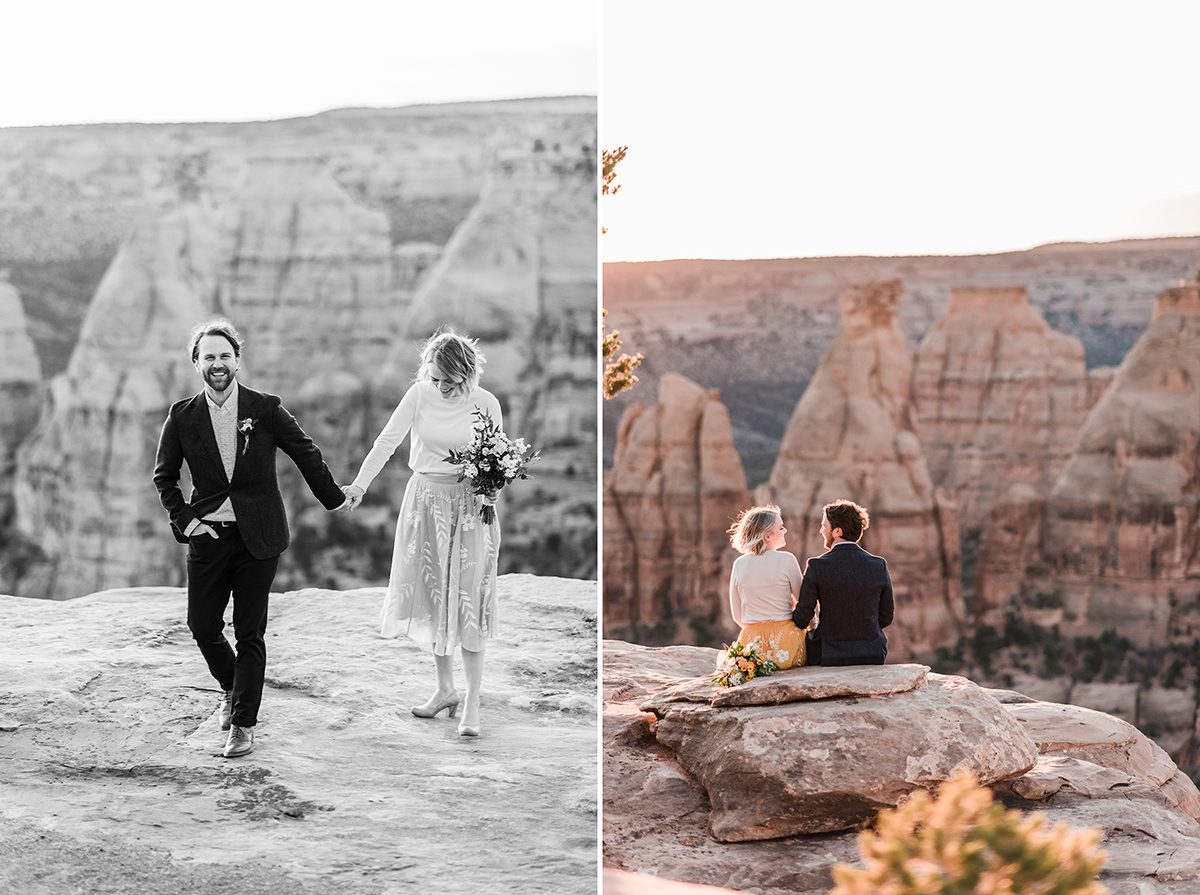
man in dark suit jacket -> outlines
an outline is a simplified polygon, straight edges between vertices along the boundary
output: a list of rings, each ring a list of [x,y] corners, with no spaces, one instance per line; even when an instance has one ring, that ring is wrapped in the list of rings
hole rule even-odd
[[[188,544],[188,626],[223,693],[220,711],[221,729],[230,731],[224,754],[230,758],[250,752],[263,688],[268,597],[280,556],[291,540],[276,476],[276,449],[284,451],[294,462],[318,500],[330,511],[345,506],[345,495],[330,473],[320,451],[277,397],[239,386],[236,380],[242,342],[231,322],[217,319],[196,327],[190,340],[191,358],[206,385],[200,394],[171,406],[160,436],[153,478],[177,541]],[[223,633],[224,612],[232,595],[236,654]],[[186,501],[179,487],[182,462],[187,462],[194,490]]]
[[[869,515],[864,508],[848,500],[839,500],[825,506],[820,530],[828,551],[821,556],[808,559],[792,621],[803,630],[812,620],[816,607],[820,605],[819,625],[809,643],[809,665],[836,666],[885,663],[888,641],[883,631],[894,619],[894,604],[892,584],[885,560],[862,549],[857,542],[869,525]]]

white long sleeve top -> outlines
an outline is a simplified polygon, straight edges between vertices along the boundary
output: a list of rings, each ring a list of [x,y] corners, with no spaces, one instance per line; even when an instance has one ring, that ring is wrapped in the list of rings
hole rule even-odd
[[[445,399],[431,381],[423,380],[412,385],[403,397],[363,462],[353,484],[365,491],[406,436],[410,436],[409,465],[414,473],[453,474],[458,470],[444,459],[452,449],[461,449],[472,441],[478,420],[472,415],[477,408],[489,413],[493,421],[502,429],[503,423],[499,401],[492,393],[480,387],[463,396]]]
[[[731,614],[735,622],[741,626],[759,622],[783,620],[790,618],[797,601],[803,576],[796,558],[792,553],[781,550],[768,550],[759,555],[745,554],[736,559],[731,570],[729,599]]]

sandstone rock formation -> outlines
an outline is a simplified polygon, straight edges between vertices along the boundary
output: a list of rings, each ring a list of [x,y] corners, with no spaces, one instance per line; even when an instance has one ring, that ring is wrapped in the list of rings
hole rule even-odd
[[[1109,715],[1076,705],[1060,705],[1038,702],[1020,702],[1007,707],[1010,713],[1037,744],[1039,752],[1080,759],[1130,775],[1157,789],[1161,795],[1191,818],[1200,821],[1200,796],[1194,783],[1180,770],[1163,749],[1127,722]]]
[[[12,514],[12,483],[16,450],[37,423],[41,369],[36,350],[27,330],[26,319],[20,295],[8,279],[7,271],[0,270],[0,526],[6,525]]]
[[[796,685],[786,702],[738,706],[678,702],[664,706],[652,700],[641,706],[658,714],[656,739],[673,750],[682,766],[706,788],[711,806],[710,828],[715,839],[733,842],[845,830],[870,819],[884,807],[892,807],[917,787],[931,788],[965,767],[985,784],[1017,776],[1033,767],[1037,753],[1029,739],[1002,707],[966,678],[921,674],[908,689],[882,694],[851,689],[844,698],[827,698]],[[802,668],[779,672],[779,677],[800,684],[813,674],[838,678],[848,687],[854,687],[854,672]],[[884,672],[895,676],[926,667],[899,665]],[[852,764],[827,760],[832,756],[855,756]],[[725,695],[709,684],[715,698]]]
[[[1200,286],[1193,282],[1168,289],[1159,296],[1150,325],[1123,362],[1110,387],[1087,418],[1072,455],[1048,494],[1027,491],[996,507],[985,534],[978,574],[979,609],[984,613],[1001,613],[1024,587],[1051,593],[1063,608],[1062,630],[1071,635],[1096,635],[1111,627],[1140,646],[1160,646],[1175,640],[1190,642],[1194,637],[1192,607],[1200,593],[1200,345]]]
[[[804,565],[807,557],[824,552],[819,533],[822,505],[846,497],[868,507],[872,525],[861,542],[865,548],[888,559],[896,597],[896,622],[888,631],[891,654],[899,658],[925,656],[957,639],[963,617],[958,530],[953,505],[937,492],[912,424],[909,397],[911,359],[896,318],[901,292],[899,280],[852,287],[841,294],[842,322],[807,389],[793,413],[768,482],[756,491],[756,500],[780,505],[789,529],[788,547]]]
[[[603,891],[609,895],[728,895],[736,890],[679,882],[646,874],[636,874],[618,870],[605,870],[603,878]]]
[[[394,279],[395,261],[385,214],[357,203],[335,180],[325,160],[313,156],[267,157],[252,159],[236,180],[221,211],[221,264],[219,290],[210,311],[233,319],[247,340],[239,379],[253,388],[283,396],[286,405],[322,449],[336,479],[349,482],[404,388],[378,373],[403,332],[408,312],[404,291]],[[283,554],[281,586],[299,586],[317,579],[316,544],[329,539],[330,526],[340,526],[342,541],[362,540],[369,517],[332,521],[314,500],[295,467],[284,459],[279,464],[280,483],[298,550]],[[375,495],[381,502],[399,506],[399,490],[408,477],[402,463],[393,463],[382,476]]]
[[[447,242],[478,204],[494,146],[497,172],[486,201],[494,211],[520,192],[527,208],[540,201],[538,278],[532,296],[541,314],[516,339],[528,337],[519,368],[504,374],[522,388],[511,395],[496,387],[513,428],[546,451],[534,483],[523,483],[504,499],[505,535],[502,569],[596,574],[594,345],[595,319],[595,99],[580,97],[381,110],[348,110],[288,121],[229,124],[116,125],[5,130],[0,136],[0,248],[35,315],[30,326],[47,373],[64,372],[86,309],[116,252],[145,211],[147,190],[174,192],[177,204],[207,196],[216,219],[219,269],[197,316],[228,313],[248,336],[242,382],[278,393],[323,448],[338,479],[351,477],[414,371],[413,353],[406,341],[412,304],[442,257]],[[388,465],[370,496],[375,503],[348,517],[330,517],[312,502],[285,460],[279,467],[296,548],[284,555],[279,583],[377,583],[386,577],[398,498],[408,473],[402,460]],[[479,241],[472,275],[500,282],[505,260]],[[22,545],[35,560],[39,549],[53,566],[61,541]],[[171,542],[160,510],[140,521]],[[381,375],[394,349],[404,358],[392,379]],[[0,555],[0,589],[14,580]],[[138,583],[165,583],[178,578],[141,578]],[[508,238],[495,226],[485,238]],[[53,577],[42,562],[42,582]]]
[[[806,812],[845,810],[847,823],[863,791],[880,792],[924,771],[937,778],[958,762],[1011,763],[1016,769],[992,788],[1010,806],[1045,812],[1049,821],[1100,828],[1107,861],[1101,879],[1111,892],[1144,895],[1188,891],[1200,877],[1200,826],[1194,818],[1200,794],[1152,742],[1121,721],[1088,710],[1040,703],[1017,694],[982,690],[963,678],[917,674],[922,681],[898,692],[878,692],[901,684],[911,666],[841,669],[798,669],[744,685],[753,702],[778,696],[782,678],[799,698],[806,678],[836,678],[852,689],[863,671],[874,673],[866,695],[722,708],[699,700],[703,682],[690,679],[712,668],[718,651],[695,648],[652,649],[611,641],[604,645],[604,843],[606,868],[775,895],[815,895],[829,891],[832,865],[858,861],[853,831],[724,843],[715,838],[717,817],[728,814],[724,803],[751,789],[766,797],[767,805],[738,804],[741,811],[771,813],[771,823]],[[925,725],[925,708],[910,717],[903,706],[930,699],[946,709],[960,700],[998,720],[985,726],[948,727],[933,739],[943,763],[899,760],[893,764],[862,761],[864,748],[874,757],[882,742],[923,735],[910,729]],[[804,742],[805,769],[770,787],[776,769],[802,749],[793,740]],[[849,742],[853,716],[877,713],[871,733]],[[813,798],[808,778],[847,781],[823,799]],[[683,718],[697,712],[706,722],[692,726]],[[641,891],[636,879],[621,879],[631,892]]]
[[[401,331],[408,309],[398,302],[391,281],[393,257],[386,215],[355,202],[336,182],[323,159],[308,157],[251,159],[242,182],[221,212],[221,272],[219,290],[211,310],[235,321],[248,338],[242,376],[261,390],[277,394],[293,394],[311,381],[341,370],[368,376],[379,370]]]
[[[425,698],[434,682],[429,653],[412,642],[374,637],[382,588],[336,592],[314,589],[272,595],[266,687],[253,755],[230,762],[218,756],[224,737],[216,722],[217,689],[185,626],[186,595],[177,588],[111,590],[63,603],[0,596],[0,629],[23,632],[0,652],[0,804],[0,878],[6,891],[36,894],[69,891],[140,892],[339,892],[363,895],[387,890],[594,893],[596,884],[596,582],[506,574],[498,580],[505,632],[490,645],[482,695],[482,737],[459,738],[452,720],[416,720],[406,707]],[[554,849],[548,854],[546,832],[552,822]],[[535,641],[548,652],[531,653]]]
[[[1052,245],[1019,252],[971,256],[851,257],[738,260],[699,259],[605,263],[604,300],[611,324],[621,331],[627,346],[654,360],[640,371],[645,390],[654,392],[660,372],[674,371],[707,388],[719,388],[730,408],[736,442],[752,487],[767,478],[788,419],[755,400],[764,388],[781,397],[788,409],[802,394],[815,371],[816,364],[837,329],[836,295],[851,284],[902,278],[905,288],[899,323],[910,344],[917,345],[944,314],[951,289],[964,284],[999,287],[1017,283],[1028,288],[1031,303],[1053,328],[1082,340],[1090,367],[1118,364],[1144,328],[1157,291],[1174,278],[1192,276],[1200,248],[1200,236],[1084,245]],[[639,399],[634,393],[604,404],[605,463],[610,466],[620,414]]]
[[[96,293],[68,369],[52,380],[38,427],[20,451],[16,487],[18,531],[39,546],[49,560],[20,585],[24,593],[40,597],[70,597],[137,580],[180,583],[183,575],[181,551],[171,536],[151,480],[158,435],[170,404],[195,390],[196,377],[186,355],[187,333],[205,313],[216,293],[219,267],[218,231],[214,209],[204,201],[164,199],[148,207],[112,263]]]
[[[964,530],[981,529],[993,504],[1014,482],[1044,489],[1065,463],[1089,407],[1083,345],[1079,340],[1051,329],[1030,302],[1025,288],[957,288],[950,291],[947,313],[922,341],[914,363],[912,386],[913,411],[933,482],[956,502],[958,522]]]
[[[478,339],[487,359],[483,384],[504,403],[506,429],[543,450],[534,486],[520,485],[502,496],[514,522],[505,527],[506,552],[521,557],[518,568],[534,567],[545,553],[568,555],[595,574],[596,408],[596,199],[593,148],[555,144],[545,131],[522,131],[495,141],[479,201],[451,238],[440,259],[418,288],[407,325],[407,340],[396,343],[387,368],[411,376],[417,345],[445,323]],[[556,520],[548,534],[546,521]]]
[[[646,643],[700,643],[713,645],[737,635],[728,614],[728,577],[736,554],[729,546],[726,529],[749,501],[744,472],[732,442],[728,413],[715,392],[708,392],[681,376],[667,375],[661,381],[656,405],[633,407],[622,420],[614,466],[604,478],[604,625],[607,636],[624,635]]]

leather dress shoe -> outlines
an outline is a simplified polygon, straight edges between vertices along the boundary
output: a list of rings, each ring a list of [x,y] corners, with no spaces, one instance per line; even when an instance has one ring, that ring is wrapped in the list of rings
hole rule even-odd
[[[219,724],[221,730],[229,730],[231,726],[233,700],[232,691],[223,691],[219,708]]]
[[[254,737],[253,728],[236,725],[231,725],[229,736],[222,755],[227,758],[242,756],[252,752]]]

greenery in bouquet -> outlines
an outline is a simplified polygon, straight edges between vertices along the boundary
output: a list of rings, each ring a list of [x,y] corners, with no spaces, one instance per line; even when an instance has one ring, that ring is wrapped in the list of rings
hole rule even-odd
[[[513,439],[500,429],[487,411],[477,409],[474,413],[477,421],[472,442],[463,448],[451,450],[445,460],[459,469],[458,481],[469,481],[474,493],[484,498],[481,516],[485,524],[491,524],[495,517],[492,502],[502,488],[517,479],[529,479],[528,467],[540,458],[540,451],[535,451],[521,438]]]
[[[712,683],[722,687],[737,686],[757,677],[768,676],[778,670],[778,665],[766,656],[759,640],[755,639],[748,644],[735,641],[724,648],[725,652],[719,656],[717,664],[717,673],[712,679]]]

